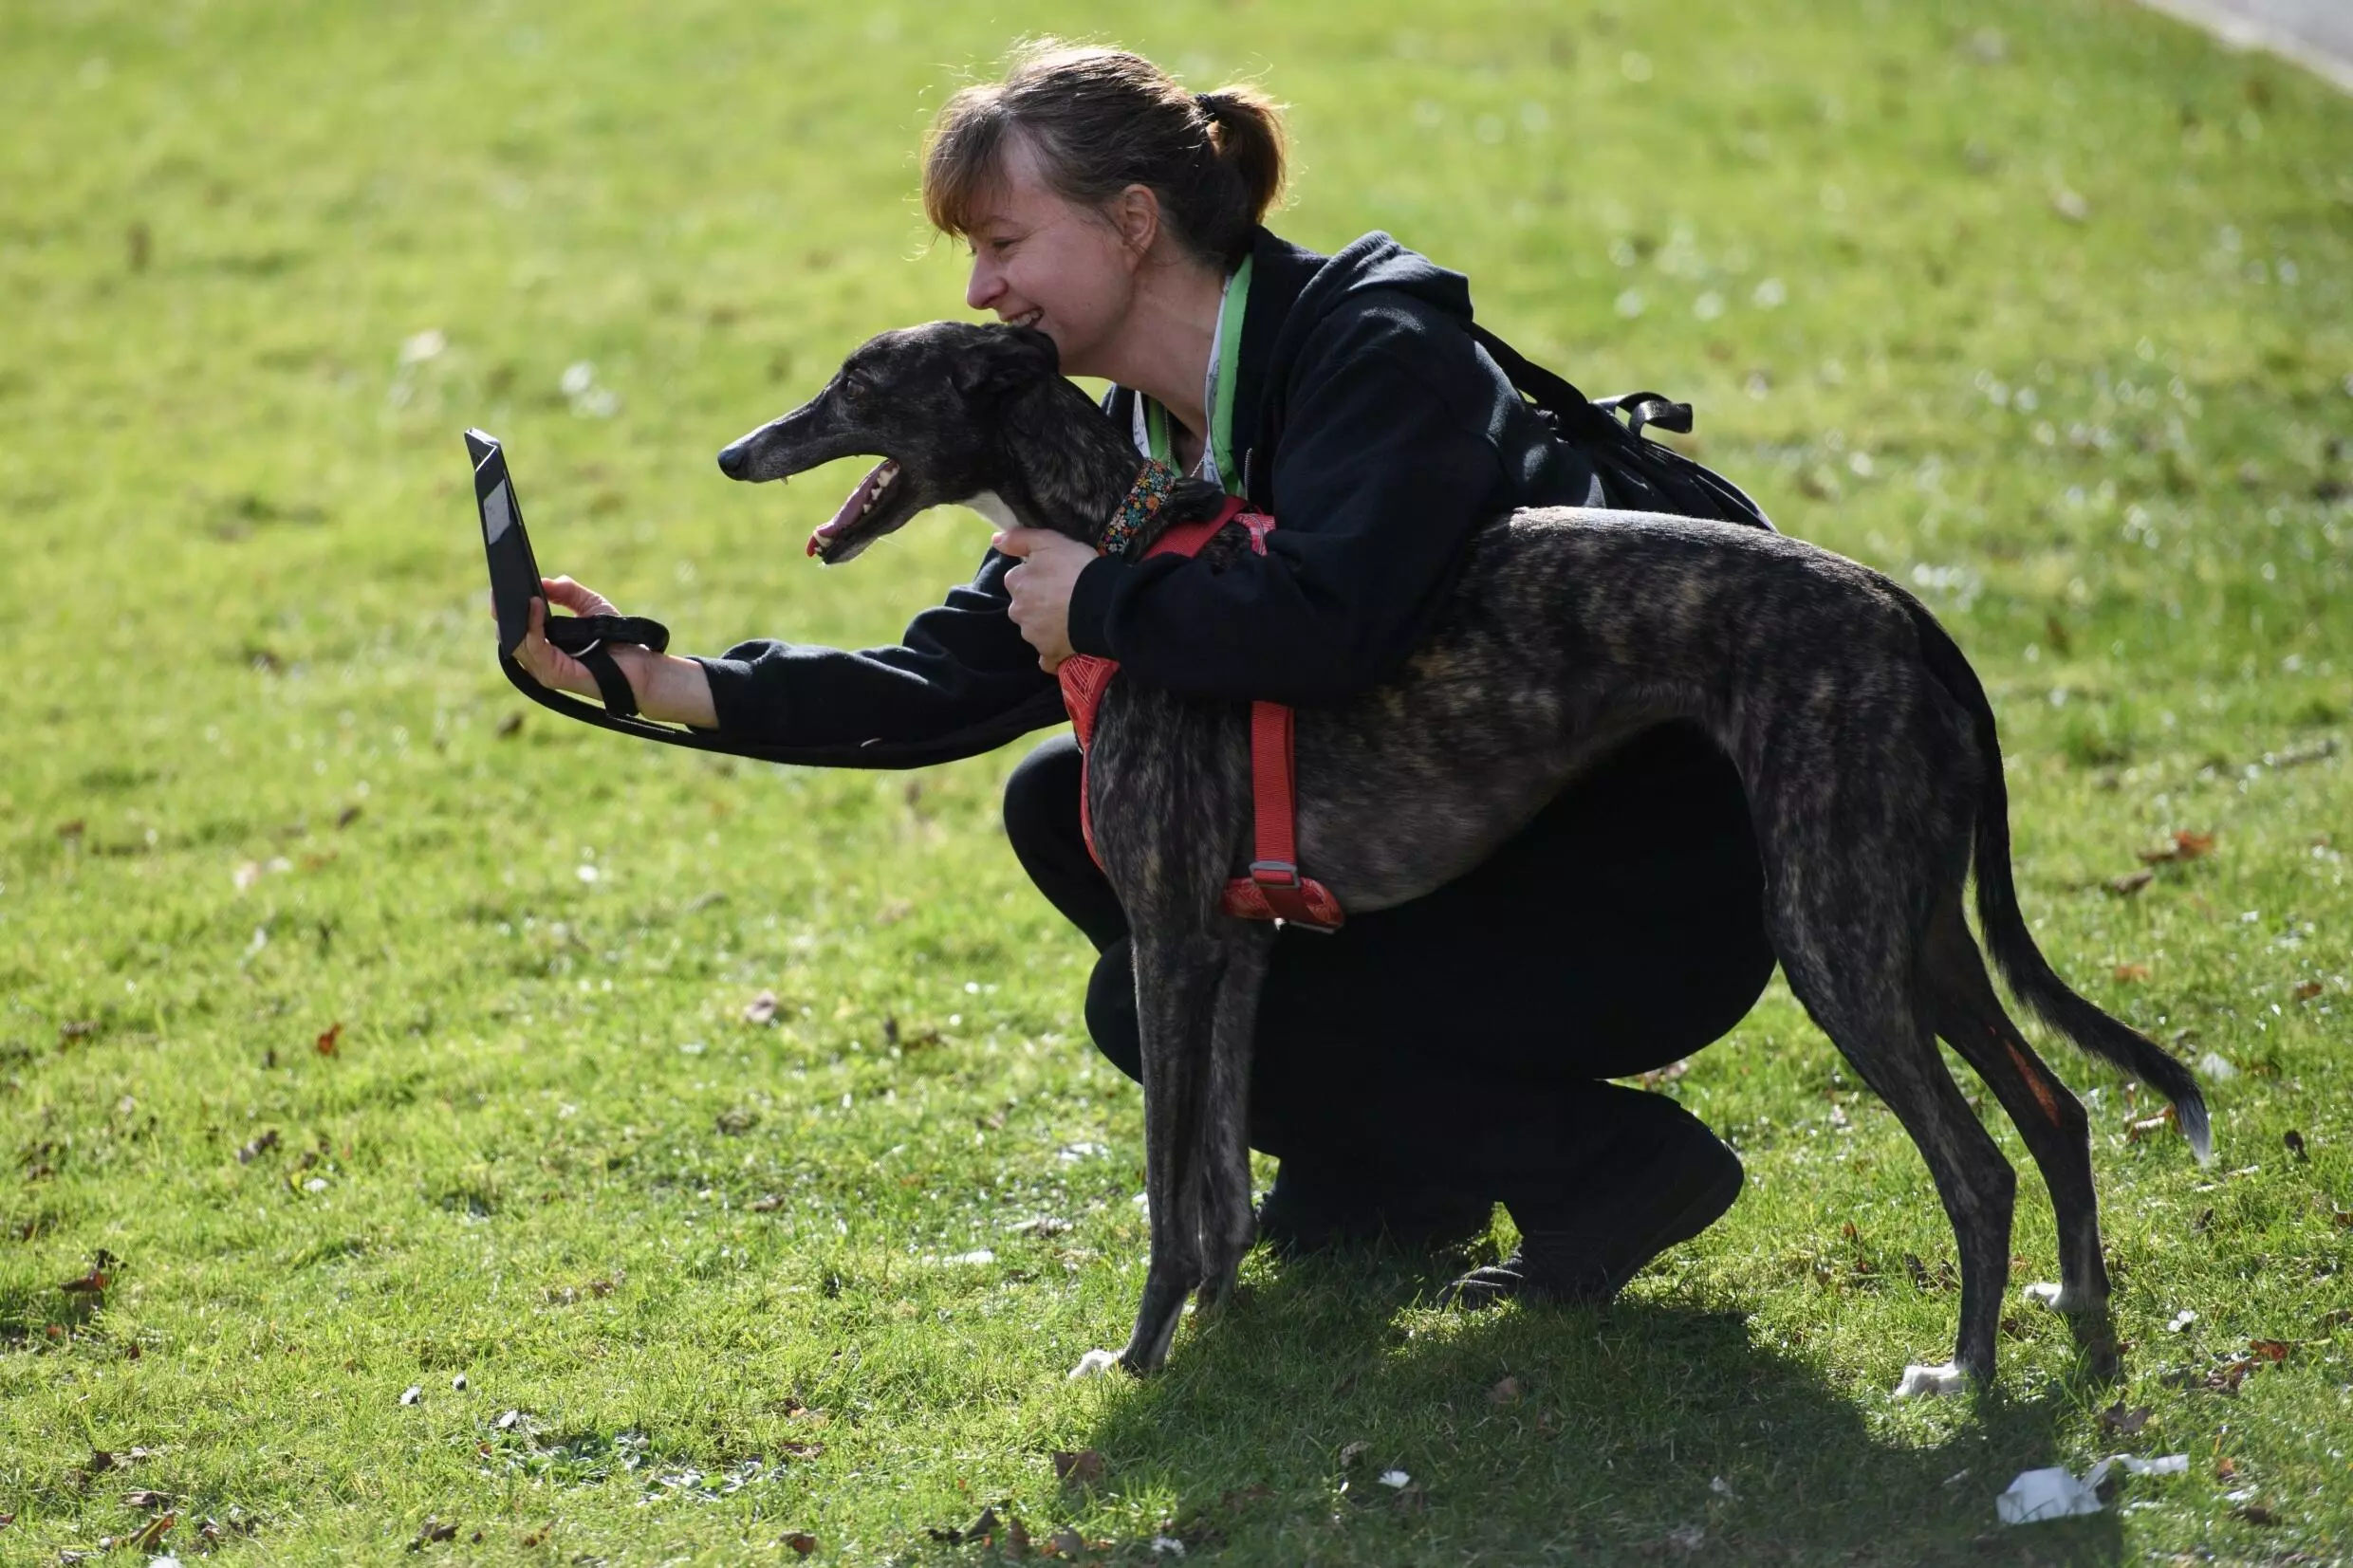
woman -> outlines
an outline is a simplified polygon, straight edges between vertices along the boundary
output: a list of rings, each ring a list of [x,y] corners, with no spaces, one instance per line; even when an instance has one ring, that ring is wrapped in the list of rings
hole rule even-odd
[[[1276,106],[1251,87],[1193,96],[1139,56],[1047,43],[1022,51],[1005,82],[962,90],[942,108],[927,143],[923,195],[932,222],[973,249],[967,304],[1051,336],[1065,373],[1114,382],[1105,407],[1145,452],[1247,496],[1281,520],[1266,553],[1216,573],[1176,557],[1128,563],[1038,529],[1001,532],[973,583],[915,621],[900,647],[853,652],[755,641],[713,660],[621,653],[642,711],[786,745],[869,734],[908,741],[986,730],[986,719],[1032,702],[1072,652],[1117,657],[1131,677],[1209,697],[1326,703],[1380,683],[1406,658],[1441,601],[1470,530],[1516,506],[1602,503],[1593,469],[1538,416],[1471,338],[1467,282],[1377,233],[1325,258],[1286,243],[1260,226],[1283,183],[1284,141]],[[1417,902],[1352,919],[1333,936],[1287,931],[1278,938],[1261,1006],[1251,1105],[1251,1142],[1282,1162],[1259,1218],[1262,1237],[1289,1250],[1382,1234],[1431,1245],[1475,1236],[1501,1199],[1523,1236],[1516,1255],[1460,1282],[1462,1298],[1608,1299],[1648,1259],[1712,1224],[1739,1190],[1739,1161],[1672,1099],[1600,1081],[1661,1067],[1721,1036],[1752,1005],[1774,963],[1760,920],[1761,876],[1737,776],[1697,730],[1672,726],[1643,735],[1561,797],[1486,864]],[[1004,811],[1014,852],[1044,894],[1100,950],[1085,1009],[1097,1047],[1133,1078],[1140,1063],[1124,915],[1080,835],[1076,744],[1065,735],[1037,747],[1010,779]],[[594,680],[534,633],[517,657],[542,681],[588,695]],[[548,597],[582,614],[610,609],[588,590],[558,578]]]

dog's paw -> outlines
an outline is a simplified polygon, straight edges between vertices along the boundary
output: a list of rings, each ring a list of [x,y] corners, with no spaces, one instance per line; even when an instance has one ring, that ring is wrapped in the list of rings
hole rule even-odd
[[[1068,1380],[1073,1380],[1102,1375],[1120,1367],[1120,1353],[1097,1348],[1086,1353],[1067,1375]]]
[[[1956,1364],[1949,1362],[1938,1366],[1908,1365],[1893,1394],[1894,1398],[1902,1399],[1925,1396],[1941,1397],[1962,1393],[1968,1386],[1968,1374]]]

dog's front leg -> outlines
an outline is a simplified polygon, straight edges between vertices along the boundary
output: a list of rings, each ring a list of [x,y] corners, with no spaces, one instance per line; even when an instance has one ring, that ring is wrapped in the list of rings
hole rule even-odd
[[[1254,1241],[1248,1136],[1249,1090],[1258,1005],[1276,932],[1270,922],[1227,921],[1226,950],[1216,999],[1201,1141],[1203,1153],[1200,1170],[1203,1273],[1200,1299],[1205,1311],[1220,1307],[1232,1298],[1240,1263]]]
[[[1157,1371],[1166,1356],[1187,1298],[1203,1278],[1201,1201],[1214,1010],[1226,954],[1221,942],[1202,932],[1167,940],[1139,930],[1134,939],[1145,1120],[1145,1184],[1149,1209],[1150,1259],[1137,1322],[1120,1363],[1134,1374]]]

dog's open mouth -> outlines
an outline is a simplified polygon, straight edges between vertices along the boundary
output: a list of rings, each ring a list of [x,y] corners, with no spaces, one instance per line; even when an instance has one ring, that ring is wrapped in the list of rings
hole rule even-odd
[[[807,541],[806,553],[810,556],[833,559],[825,554],[828,545],[855,525],[866,519],[884,500],[889,488],[901,474],[897,460],[886,458],[869,472],[853,490],[832,519],[816,529]]]

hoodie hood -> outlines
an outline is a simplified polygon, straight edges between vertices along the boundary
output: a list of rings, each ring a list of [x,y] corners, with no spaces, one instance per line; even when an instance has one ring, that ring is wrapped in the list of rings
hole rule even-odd
[[[1237,445],[1247,444],[1241,477],[1253,502],[1268,504],[1270,460],[1249,458],[1274,451],[1293,363],[1317,326],[1343,304],[1364,293],[1379,290],[1408,296],[1469,323],[1473,316],[1467,276],[1438,266],[1382,231],[1369,232],[1329,257],[1285,241],[1262,227],[1252,242],[1252,278],[1239,355],[1234,419]]]

